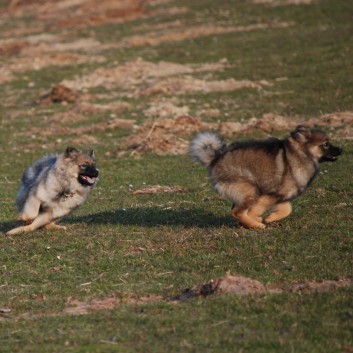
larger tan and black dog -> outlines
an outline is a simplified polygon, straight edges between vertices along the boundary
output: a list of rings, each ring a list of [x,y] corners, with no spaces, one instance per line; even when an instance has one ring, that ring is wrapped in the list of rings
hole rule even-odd
[[[66,228],[60,226],[55,223],[84,203],[90,192],[93,188],[97,180],[99,172],[95,165],[94,155],[93,151],[88,154],[81,152],[74,148],[68,147],[64,153],[60,155],[49,155],[35,162],[24,172],[16,199],[19,209],[18,220],[25,222],[25,225],[20,226],[7,232],[8,236],[20,233],[33,231],[38,228],[45,226],[49,228]]]
[[[221,196],[233,202],[232,215],[243,225],[249,228],[265,228],[265,223],[273,222],[288,216],[292,209],[290,201],[304,192],[319,172],[319,163],[326,161],[336,161],[338,156],[342,153],[342,149],[331,145],[327,136],[323,131],[307,128],[301,125],[291,132],[289,139],[277,139],[273,138],[268,140],[237,142],[227,145],[223,144],[222,139],[216,134],[209,132],[200,133],[192,141],[190,147],[190,154],[194,160],[208,167],[213,185]],[[271,211],[265,219],[261,217],[267,210]]]

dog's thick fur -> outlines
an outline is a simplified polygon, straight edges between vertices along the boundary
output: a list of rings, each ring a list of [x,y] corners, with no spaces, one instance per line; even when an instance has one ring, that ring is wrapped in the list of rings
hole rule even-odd
[[[192,141],[190,145],[190,154],[193,159],[208,168],[213,185],[218,193],[224,198],[233,202],[232,215],[244,226],[250,228],[265,228],[265,223],[273,222],[288,216],[292,209],[290,201],[304,192],[319,172],[319,163],[326,161],[335,161],[342,152],[341,148],[333,146],[329,141],[327,135],[320,130],[310,129],[300,125],[285,139],[272,139],[260,141],[253,141],[237,142],[227,145],[223,144],[222,139],[217,135],[211,132],[199,133]],[[262,216],[267,210],[271,210],[264,220]]]
[[[60,155],[49,155],[37,161],[33,164],[24,172],[16,199],[19,211],[17,219],[26,223],[25,225],[15,228],[7,232],[8,236],[20,233],[33,231],[41,227],[66,229],[54,223],[58,221],[78,207],[83,204],[96,183],[99,172],[95,165],[95,158],[93,150],[88,154],[83,153],[72,147],[68,147],[64,153]]]

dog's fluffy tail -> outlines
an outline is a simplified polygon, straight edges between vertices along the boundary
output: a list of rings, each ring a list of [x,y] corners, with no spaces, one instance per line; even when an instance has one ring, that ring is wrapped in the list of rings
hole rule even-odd
[[[193,160],[207,167],[209,167],[214,159],[218,150],[220,150],[223,145],[222,138],[216,134],[211,132],[201,132],[192,139],[189,149],[189,153]]]

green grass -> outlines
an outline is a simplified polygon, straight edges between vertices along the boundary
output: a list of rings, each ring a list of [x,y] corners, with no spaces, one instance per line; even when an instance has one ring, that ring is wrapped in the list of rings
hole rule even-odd
[[[12,343],[11,348],[26,352],[34,343],[32,338],[35,333],[36,343],[41,346],[41,351],[94,352],[164,352],[168,350],[180,352],[232,352],[236,351],[265,352],[289,351],[320,352],[324,351],[341,352],[350,347],[352,331],[352,320],[353,314],[348,297],[352,295],[352,290],[342,291],[334,298],[326,294],[315,294],[305,297],[298,295],[269,296],[246,298],[226,297],[176,305],[172,304],[160,304],[132,308],[124,306],[114,311],[106,311],[83,318],[76,317],[46,318],[36,321],[35,327],[26,320],[8,326],[3,335]],[[4,352],[14,351],[3,347]],[[29,338],[23,342],[23,335]],[[90,335],[92,331],[96,332],[95,336]],[[51,346],[50,350],[44,349]]]
[[[192,163],[187,156],[156,156],[152,152],[138,159],[116,156],[117,147],[128,132],[93,133],[100,143],[95,146],[102,178],[85,205],[61,222],[68,227],[67,231],[43,231],[12,237],[4,234],[13,226],[16,213],[15,197],[22,172],[32,162],[48,152],[61,152],[66,148],[56,140],[76,137],[62,135],[30,137],[27,133],[32,127],[45,127],[45,116],[72,109],[72,105],[40,107],[31,103],[54,84],[94,70],[97,64],[63,67],[51,67],[24,75],[0,87],[4,101],[11,99],[15,104],[0,107],[0,189],[1,201],[0,224],[0,308],[12,308],[9,314],[0,314],[0,343],[2,352],[262,352],[351,352],[353,348],[353,308],[351,287],[322,293],[287,293],[239,297],[221,295],[174,304],[173,299],[189,287],[223,275],[227,271],[256,279],[266,284],[350,278],[353,272],[352,167],[353,144],[350,139],[334,141],[345,149],[338,163],[322,164],[321,173],[304,195],[293,202],[293,212],[290,217],[261,231],[243,229],[230,217],[230,203],[220,199],[210,185],[206,169]],[[135,27],[180,19],[188,26],[199,24],[238,26],[275,21],[294,22],[287,28],[234,33],[161,44],[155,47],[139,47],[105,51],[107,67],[140,57],[153,62],[199,63],[214,62],[226,57],[233,66],[221,72],[211,73],[212,79],[234,79],[267,80],[274,85],[260,91],[248,89],[233,92],[184,95],[179,96],[179,104],[189,106],[192,114],[207,104],[221,111],[219,119],[236,121],[260,116],[269,112],[306,118],[339,111],[352,110],[352,74],[351,17],[353,6],[344,1],[323,0],[311,5],[270,7],[243,1],[176,1],[165,6],[187,6],[190,10],[187,14],[142,19],[122,24],[106,25],[73,31],[72,35],[95,33],[97,38],[108,43],[117,36],[135,35]],[[138,305],[125,303],[113,309],[94,312],[86,315],[63,315],[69,297],[84,300],[129,292],[143,295],[160,295],[164,298],[159,303]],[[123,112],[118,117],[135,119],[141,125],[145,118],[143,112],[155,96],[129,99],[132,108]],[[171,194],[133,195],[129,192],[145,185],[180,185],[185,192]],[[109,120],[109,114],[88,115],[88,121],[74,123],[74,127]],[[88,93],[110,93],[98,86]],[[34,87],[28,88],[28,81],[36,82]],[[252,136],[265,137],[262,132]],[[234,136],[234,140],[249,136]]]

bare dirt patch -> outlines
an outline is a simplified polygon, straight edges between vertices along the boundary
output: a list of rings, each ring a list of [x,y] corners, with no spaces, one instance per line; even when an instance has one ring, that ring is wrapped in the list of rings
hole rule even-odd
[[[34,134],[38,136],[53,136],[59,133],[66,134],[72,136],[90,133],[99,132],[103,132],[111,130],[132,130],[136,128],[135,120],[129,119],[125,119],[115,118],[107,121],[95,124],[75,128],[63,126],[62,125],[58,126],[49,127],[45,129],[41,128],[33,128],[30,133],[26,133],[26,135],[30,134]],[[58,118],[54,119],[56,120],[60,117],[68,122],[77,122],[76,118],[80,119],[80,115],[73,114],[71,111],[67,113],[59,113]]]
[[[149,194],[166,193],[183,192],[184,190],[185,189],[179,186],[163,186],[159,185],[149,186],[147,185],[143,187],[132,192],[133,195]]]
[[[90,300],[86,301],[81,301],[70,298],[67,301],[67,307],[64,309],[63,314],[80,315],[101,310],[113,309],[117,306],[125,304],[130,305],[139,305],[153,303],[162,301],[163,297],[156,295],[138,296],[137,294],[129,292],[117,292],[112,294],[108,297],[102,298],[94,298]]]
[[[190,76],[184,76],[186,77],[167,78],[166,80],[162,80],[154,84],[150,87],[141,91],[137,90],[137,94],[142,95],[169,94],[182,94],[196,92],[208,93],[211,92],[221,92],[239,90],[239,89],[254,88],[259,89],[265,86],[271,85],[265,80],[256,82],[247,80],[236,80],[232,78],[225,80],[220,80],[212,81],[197,79]]]
[[[6,11],[12,16],[16,16],[21,17],[27,14],[35,15],[37,20],[50,20],[52,23],[52,27],[58,28],[67,27],[92,26],[119,20],[134,19],[140,17],[146,13],[144,2],[137,0],[75,0],[65,1],[45,0],[47,1],[38,0],[34,1],[12,0]]]
[[[147,121],[138,129],[136,133],[125,138],[122,143],[119,155],[123,155],[128,150],[132,150],[131,155],[137,155],[149,152],[153,152],[159,155],[165,155],[170,154],[174,155],[187,153],[189,145],[189,139],[191,135],[200,131],[209,130],[217,131],[221,134],[229,137],[235,134],[246,134],[256,130],[269,131],[286,130],[289,126],[296,126],[297,122],[284,117],[279,118],[274,115],[267,115],[259,120],[255,118],[245,122],[222,122],[210,123],[204,122],[199,118],[185,115],[172,119],[159,119],[152,121]],[[273,125],[271,125],[273,119]]]
[[[279,6],[298,5],[303,5],[311,4],[315,2],[315,0],[251,0],[252,3],[257,4],[262,4],[271,6],[276,7],[274,6]]]
[[[73,129],[75,134],[90,133],[99,131],[100,132],[104,132],[110,130],[122,129],[123,130],[132,130],[136,127],[135,122],[135,120],[130,119],[126,119],[116,118],[103,123],[95,124],[90,126]]]
[[[66,0],[61,1],[51,0],[38,0],[34,1],[12,0],[7,8],[1,10],[0,15],[5,19],[17,18],[27,16],[33,16],[36,20],[36,24],[30,25],[22,25],[5,32],[4,36],[23,35],[50,30],[67,29],[71,31],[76,28],[102,25],[112,23],[119,23],[144,18],[159,16],[170,16],[178,14],[183,14],[189,10],[185,7],[177,7],[159,8],[155,7],[165,2],[150,0]]]
[[[226,60],[215,63],[198,65],[190,64],[179,64],[162,61],[158,63],[154,63],[138,58],[138,59],[127,62],[125,64],[110,68],[100,68],[89,74],[73,80],[64,80],[62,84],[72,89],[79,90],[97,87],[101,86],[107,89],[119,89],[123,91],[134,91],[137,86],[145,84],[149,85],[162,78],[173,76],[201,72],[220,71],[230,66]]]
[[[127,102],[119,102],[103,104],[96,104],[82,101],[77,104],[77,105],[74,110],[80,113],[85,114],[96,114],[108,112],[115,113],[119,113],[131,107],[131,104]]]
[[[33,70],[40,70],[47,67],[52,66],[61,66],[76,65],[86,63],[91,63],[96,62],[100,63],[105,62],[105,58],[101,56],[94,56],[82,55],[74,53],[64,52],[66,53],[55,53],[47,55],[32,57],[30,56],[26,57],[22,57],[14,59],[9,62],[9,69],[14,72],[21,72]]]
[[[347,112],[338,112],[322,115],[321,117],[309,119],[308,123],[314,125],[323,126],[327,126],[335,128],[341,128],[353,123],[353,112],[345,111]]]
[[[25,38],[31,45],[24,48],[20,53],[24,56],[39,56],[44,54],[55,53],[72,52],[79,51],[87,53],[97,52],[102,48],[102,44],[98,41],[92,38],[82,38],[71,41],[62,41],[65,38],[55,37],[49,42],[45,36],[33,36]],[[101,62],[106,59],[102,56],[97,56]]]
[[[206,297],[213,294],[234,294],[242,296],[247,295],[269,293],[278,294],[286,292],[324,292],[336,290],[340,288],[344,288],[353,285],[353,279],[341,279],[336,281],[332,280],[325,280],[320,282],[314,281],[307,281],[282,284],[272,284],[267,286],[256,280],[242,276],[241,276],[228,273],[221,277],[201,284],[199,284],[185,290],[178,298],[179,300],[183,301],[191,298],[200,297]]]
[[[135,120],[130,119],[112,118],[106,121],[77,127],[71,127],[70,125],[78,122],[87,121],[89,118],[80,113],[77,110],[73,109],[67,112],[60,112],[46,118],[45,119],[42,127],[34,127],[27,131],[18,133],[18,135],[35,140],[40,141],[47,137],[56,136],[56,143],[68,143],[85,146],[102,144],[104,142],[99,138],[95,137],[94,134],[98,132],[112,132],[115,130],[135,130],[137,127]],[[45,148],[49,148],[48,144]]]
[[[161,118],[154,120],[148,120],[133,134],[123,139],[118,152],[119,156],[124,155],[130,150],[130,155],[139,155],[148,152],[153,152],[159,155],[174,155],[187,153],[189,145],[190,136],[198,132],[207,130],[216,131],[226,137],[234,138],[234,135],[246,135],[258,131],[268,133],[272,133],[278,131],[284,131],[288,132],[300,124],[305,124],[310,127],[335,128],[331,133],[332,137],[348,138],[352,138],[353,112],[340,112],[325,115],[316,118],[312,118],[306,121],[298,117],[287,117],[271,113],[265,114],[259,119],[255,118],[242,122],[236,122],[230,121],[210,123],[202,121],[200,118],[186,115],[177,116],[176,118]]]
[[[53,123],[66,124],[74,123],[86,120],[85,116],[82,115],[73,111],[68,111],[70,112],[62,112],[56,113],[51,116],[47,119],[47,122],[51,124]]]
[[[102,56],[86,55],[80,55],[80,54],[65,52],[67,53],[55,53],[46,55],[19,57],[14,57],[7,63],[3,65],[0,69],[1,74],[0,83],[11,81],[15,79],[15,74],[21,73],[29,71],[36,71],[52,66],[65,66],[76,65],[86,63],[98,62],[100,63],[105,62],[106,59]]]
[[[262,23],[244,26],[234,26],[230,27],[224,26],[197,26],[185,28],[175,28],[167,30],[165,28],[163,32],[152,32],[142,35],[137,35],[124,38],[122,42],[117,45],[117,47],[155,46],[167,42],[177,42],[194,39],[202,37],[222,34],[252,31],[257,30],[264,30],[270,28],[285,28],[293,25],[293,23],[281,22],[276,23]]]
[[[128,150],[132,150],[131,155],[140,155],[140,154],[152,151],[159,155],[163,155],[170,154],[174,155],[187,153],[189,142],[181,137],[189,136],[191,133],[202,130],[205,125],[199,119],[188,116],[181,116],[175,119],[161,119],[153,121],[147,121],[139,129],[137,133],[125,138],[121,146],[120,154],[123,155]]]
[[[117,114],[130,107],[130,104],[126,102],[118,102],[103,104],[95,104],[84,101],[91,98],[88,96],[80,95],[73,107],[67,111],[62,112],[58,112],[52,115],[44,116],[43,124],[39,127],[32,127],[29,131],[19,132],[18,134],[25,137],[39,140],[44,137],[53,136],[65,135],[65,141],[72,141],[79,145],[81,142],[85,145],[94,144],[100,144],[102,141],[91,135],[98,132],[103,132],[117,130],[129,130],[133,131],[137,129],[136,121],[132,119],[126,119],[118,118]],[[78,127],[72,127],[72,125],[81,122],[89,122],[90,117],[86,114],[95,115],[103,114],[107,115],[108,112],[108,118],[97,123],[93,123]],[[65,98],[67,93],[71,96],[71,90],[66,92],[64,88],[64,94],[60,96],[59,102],[62,104],[67,104]],[[23,112],[11,113],[11,118],[15,119],[17,115],[23,116]],[[46,113],[46,109],[41,109],[42,114]],[[26,113],[33,116],[33,111]],[[62,136],[58,139],[62,143]],[[49,109],[48,114],[53,112]]]
[[[24,48],[29,45],[29,43],[23,40],[11,40],[9,41],[0,41],[0,56],[8,56],[15,55],[19,54],[22,50]]]
[[[91,149],[92,147],[100,144],[100,141],[95,137],[90,135],[86,135],[84,134],[72,139],[66,139],[65,144],[68,145],[80,146],[82,148]]]
[[[188,115],[189,115],[189,107],[185,106],[181,106],[181,107],[175,105],[174,102],[170,101],[157,101],[151,103],[149,108],[145,110],[144,111],[144,115],[151,118],[175,118],[179,116]]]
[[[225,59],[217,63],[206,63],[201,65],[189,64],[185,65],[167,62],[152,63],[141,59],[137,59],[113,68],[100,68],[89,74],[74,80],[64,80],[61,84],[78,91],[85,89],[96,87],[104,87],[109,90],[118,90],[121,96],[133,97],[146,96],[161,94],[183,94],[191,92],[199,92],[203,93],[229,91],[247,88],[254,89],[261,89],[272,84],[264,80],[257,81],[228,79],[224,80],[197,79],[192,77],[191,74],[203,72],[209,72],[220,71],[230,66]]]
[[[12,81],[15,77],[12,72],[5,67],[0,67],[0,84],[1,84]]]

